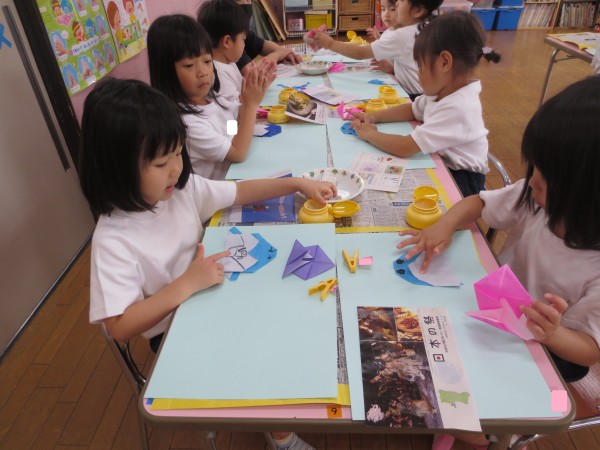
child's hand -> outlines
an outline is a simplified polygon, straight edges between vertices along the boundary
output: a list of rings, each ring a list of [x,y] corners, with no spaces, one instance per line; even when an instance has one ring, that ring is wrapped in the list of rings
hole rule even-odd
[[[326,33],[324,32],[317,32],[312,38],[314,42],[314,45],[318,48],[322,48],[329,49],[332,45],[334,41],[334,39]]]
[[[372,65],[374,69],[382,71],[387,73],[394,74],[394,68],[393,64],[390,60],[386,59],[379,60],[373,59],[371,61],[371,65]]]
[[[247,76],[243,78],[242,87],[242,91],[240,97],[241,104],[247,104],[253,107],[258,107],[263,98],[268,87],[271,83],[272,79],[265,75],[264,71],[261,72],[259,68],[253,66],[252,69],[247,72]]]
[[[409,259],[424,251],[425,255],[420,271],[421,273],[425,273],[429,266],[434,256],[439,255],[449,247],[452,241],[453,229],[444,225],[442,222],[437,223],[421,231],[413,229],[406,230],[399,233],[400,236],[413,236],[398,243],[396,247],[402,249],[410,245],[415,245],[406,253],[406,259]]]
[[[363,140],[368,141],[372,134],[377,132],[377,128],[370,120],[368,115],[364,113],[363,117],[364,121],[362,123],[360,120],[356,119],[352,121],[352,127],[356,132],[358,137]]]
[[[223,283],[224,277],[224,268],[222,264],[218,263],[219,260],[229,255],[229,251],[224,251],[204,258],[204,246],[200,243],[198,246],[197,254],[187,270],[185,274],[187,280],[191,285],[193,292],[197,292],[208,288],[214,285]]]
[[[374,40],[376,40],[380,38],[380,34],[378,30],[374,28],[367,28],[367,30],[366,31],[368,36]]]
[[[325,199],[333,198],[337,197],[337,189],[335,184],[330,182],[314,181],[300,178],[300,187],[298,190],[302,192],[307,198],[317,200],[320,204],[325,205],[326,203]]]
[[[360,122],[364,122],[366,114],[366,113],[359,111],[351,110],[353,109],[348,109],[347,111],[350,115],[346,120],[359,120]]]
[[[544,298],[549,304],[538,301],[534,301],[531,306],[522,306],[521,310],[528,319],[526,323],[527,327],[531,332],[536,340],[542,343],[546,343],[554,334],[559,328],[562,315],[568,307],[567,302],[562,298],[553,294],[545,293]]]

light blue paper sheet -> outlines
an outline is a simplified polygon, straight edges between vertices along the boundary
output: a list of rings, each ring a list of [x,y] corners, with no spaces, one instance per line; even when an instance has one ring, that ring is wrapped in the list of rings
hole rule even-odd
[[[370,59],[359,60],[344,56],[340,54],[335,54],[333,55],[314,55],[312,58],[313,61],[320,61],[331,62],[336,63],[334,62],[353,63],[362,63],[369,62]]]
[[[336,235],[338,275],[353,419],[364,420],[364,405],[357,314],[357,306],[445,307],[449,310],[450,318],[481,419],[560,417],[561,413],[551,412],[551,392],[534,362],[525,344],[521,339],[466,316],[464,312],[478,308],[472,284],[488,274],[479,263],[470,231],[460,231],[455,233],[453,242],[447,253],[451,266],[464,285],[459,288],[445,288],[413,285],[403,280],[394,273],[391,263],[403,253],[394,246],[401,240],[397,233],[378,233],[340,234]],[[373,266],[366,270],[359,269],[352,275],[343,265],[341,254],[343,249],[351,253],[357,248],[362,256],[373,255]]]
[[[244,179],[265,177],[283,169],[291,169],[293,175],[297,176],[307,171],[317,168],[327,167],[327,149],[326,127],[323,125],[306,123],[296,124],[282,124],[282,133],[266,138],[253,138],[246,161],[239,163],[232,163],[226,175],[227,179]]]
[[[378,71],[357,71],[353,72],[332,73],[328,74],[331,83],[334,89],[339,92],[356,95],[358,99],[371,99],[379,97],[379,85],[368,83],[372,80],[381,80],[393,86],[398,92],[401,97],[408,98],[408,95],[389,74]]]
[[[224,284],[198,293],[179,307],[164,343],[146,392],[147,397],[156,398],[201,399],[261,399],[337,397],[337,352],[336,301],[333,295],[321,302],[317,295],[309,296],[307,290],[322,280],[335,276],[335,267],[307,282],[293,275],[282,279],[284,267],[295,239],[308,246],[318,244],[334,261],[335,257],[334,224],[315,225],[300,225],[237,227],[243,233],[259,233],[278,250],[277,258],[253,274],[242,274],[236,282],[225,280]],[[207,228],[204,240],[205,254],[209,255],[223,251],[227,227]]]
[[[270,106],[279,104],[279,94],[284,87],[280,86],[282,85],[286,87],[292,87],[302,86],[307,83],[311,86],[322,84],[323,80],[322,76],[302,76],[300,77],[294,77],[276,78],[268,88],[263,99],[260,104],[264,106]]]
[[[349,168],[356,155],[361,152],[382,155],[388,154],[355,136],[344,134],[340,129],[345,122],[343,119],[328,118],[327,125],[328,137],[335,168]],[[376,124],[379,131],[392,134],[407,135],[413,130],[412,126],[407,122],[397,122],[395,123],[386,123]],[[420,152],[410,158],[409,157],[407,169],[435,168],[435,163],[429,155]]]

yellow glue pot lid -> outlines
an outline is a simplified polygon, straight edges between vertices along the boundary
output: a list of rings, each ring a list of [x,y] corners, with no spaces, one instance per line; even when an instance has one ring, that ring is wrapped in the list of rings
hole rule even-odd
[[[353,201],[349,200],[345,200],[334,204],[332,207],[333,216],[337,218],[348,217],[360,211],[360,205]]]

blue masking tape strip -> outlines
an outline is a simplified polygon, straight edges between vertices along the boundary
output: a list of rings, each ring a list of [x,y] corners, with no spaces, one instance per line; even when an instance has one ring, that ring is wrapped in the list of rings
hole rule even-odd
[[[12,47],[12,43],[4,36],[4,26],[1,22],[0,25],[0,48],[2,48],[2,44],[6,44],[7,47],[10,48]]]
[[[367,82],[370,84],[379,85],[383,85],[390,84],[378,79],[374,79]]]
[[[290,88],[290,87],[297,90],[301,90],[306,88],[307,87],[312,83],[309,82],[304,83],[306,84],[294,86],[289,86],[282,84],[277,84],[277,86],[284,88]]]

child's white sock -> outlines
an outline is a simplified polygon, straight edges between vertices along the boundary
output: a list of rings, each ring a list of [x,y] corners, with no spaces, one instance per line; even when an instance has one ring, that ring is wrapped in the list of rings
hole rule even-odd
[[[283,439],[274,439],[278,450],[315,450],[314,448],[298,437],[298,435],[292,432],[289,436]]]

